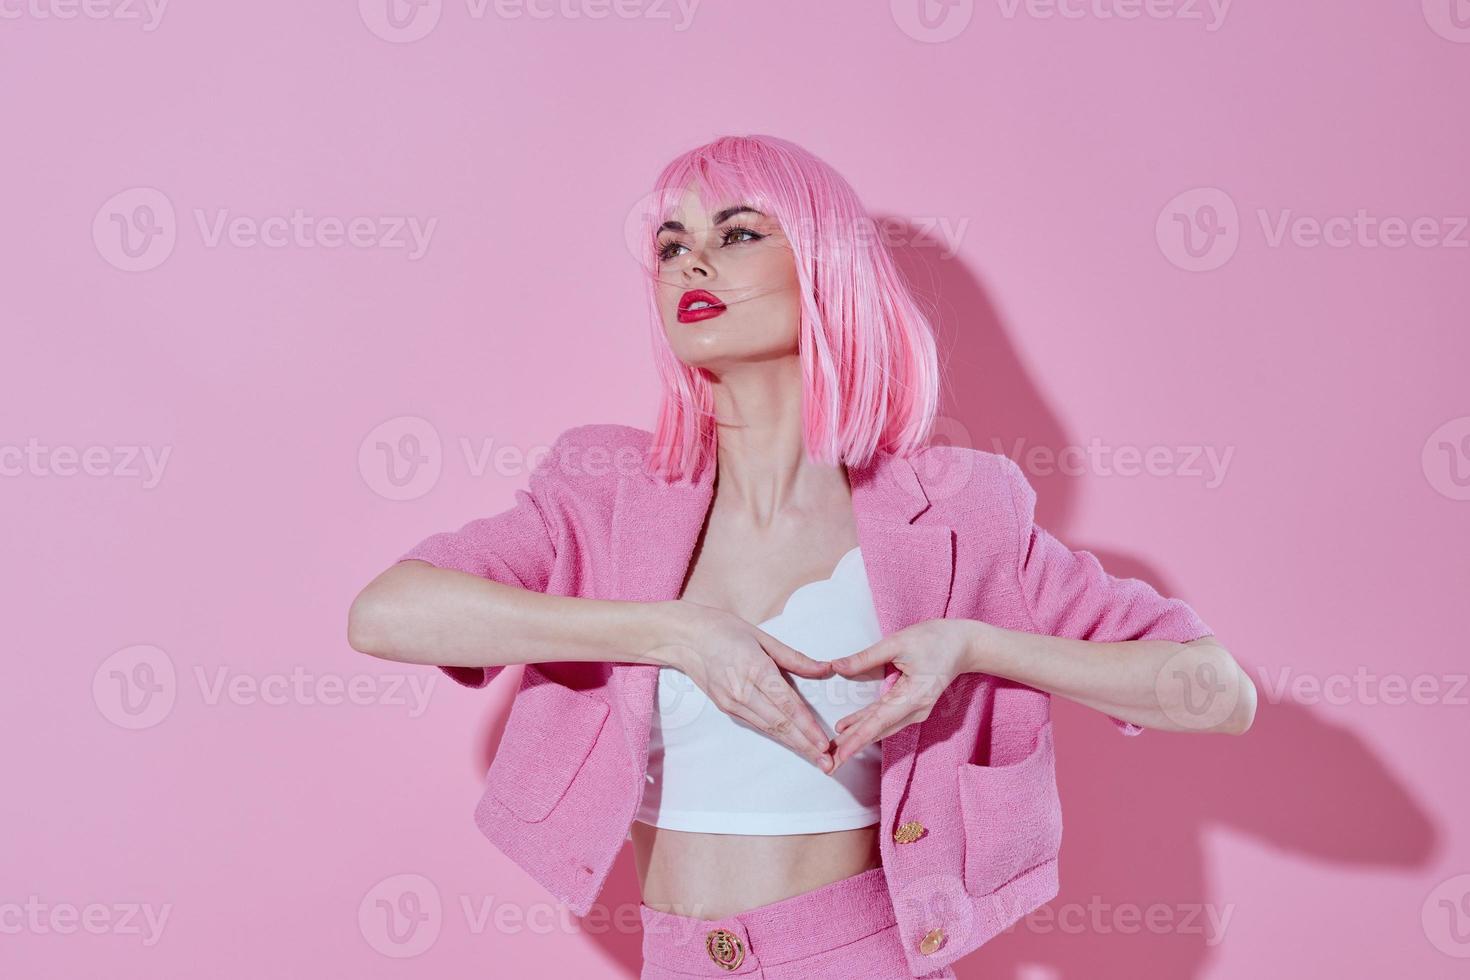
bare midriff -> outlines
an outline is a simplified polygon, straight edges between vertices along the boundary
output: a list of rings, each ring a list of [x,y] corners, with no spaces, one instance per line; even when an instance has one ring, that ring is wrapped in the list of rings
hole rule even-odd
[[[631,831],[643,903],[659,911],[702,919],[720,919],[811,891],[881,865],[876,824],[860,829],[793,835],[749,835],[700,833],[659,828],[634,820]]]

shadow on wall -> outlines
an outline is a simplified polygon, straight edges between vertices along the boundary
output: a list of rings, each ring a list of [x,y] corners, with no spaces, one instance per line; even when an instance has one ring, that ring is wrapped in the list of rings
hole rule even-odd
[[[1231,901],[1213,894],[1205,873],[1203,837],[1211,824],[1249,833],[1278,848],[1349,866],[1412,867],[1424,864],[1436,843],[1436,829],[1402,784],[1359,738],[1293,705],[1263,705],[1252,731],[1242,739],[1153,732],[1126,739],[1090,710],[1057,699],[1058,777],[1065,817],[1060,896],[954,966],[961,980],[1134,980],[1138,977],[1190,980],[1204,976],[1214,946],[1227,940]],[[978,449],[1004,453],[1017,444],[1062,447],[1071,441],[1021,363],[979,281],[955,258],[943,258],[944,246],[909,223],[878,218],[898,242],[894,256],[935,322],[947,384],[941,414],[960,422]],[[1061,472],[1031,479],[1038,493],[1037,520],[1073,548],[1087,548],[1066,535],[1078,487]],[[621,854],[598,901],[606,923],[637,909],[640,897],[630,845]],[[609,928],[590,936],[623,977],[636,977],[641,969],[641,935]],[[1143,578],[1168,595],[1178,592],[1154,571],[1129,555],[1090,549],[1115,576]],[[487,768],[509,705],[489,720],[478,771]],[[1163,930],[1142,928],[1128,915],[1156,906],[1172,925]],[[496,681],[512,692],[519,683],[514,676]]]
[[[1142,976],[1184,980],[1204,976],[1213,946],[1228,938],[1230,900],[1213,894],[1204,867],[1204,835],[1211,824],[1250,834],[1278,848],[1349,866],[1412,867],[1426,863],[1438,835],[1423,809],[1361,739],[1292,704],[1263,705],[1251,733],[1241,738],[1146,732],[1132,739],[1120,735],[1093,711],[1059,699],[1054,702],[1058,749],[1058,779],[1065,812],[1060,894],[1052,902],[956,965],[958,977],[1024,980],[1133,980]],[[985,290],[973,273],[915,227],[889,217],[878,219],[906,245],[895,250],[901,269],[928,307],[936,326],[948,386],[942,411],[969,431],[975,448],[1004,453],[1015,445],[1061,447],[1073,442],[1019,358]],[[1073,548],[1088,548],[1066,533],[1077,495],[1076,481],[1060,472],[1030,478],[1038,493],[1037,520]],[[1091,548],[1111,575],[1144,579],[1166,594],[1179,593],[1170,582],[1132,556]],[[1129,912],[1162,904],[1173,926],[1162,934],[1133,926]]]

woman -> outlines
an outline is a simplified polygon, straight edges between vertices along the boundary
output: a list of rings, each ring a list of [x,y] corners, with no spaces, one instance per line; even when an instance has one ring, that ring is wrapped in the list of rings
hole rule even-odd
[[[626,838],[634,842],[645,931],[643,976],[889,977],[954,976],[950,964],[1056,894],[1060,829],[1048,697],[1061,694],[1107,713],[1121,730],[1245,732],[1255,711],[1252,685],[1192,609],[1136,580],[1116,579],[1033,524],[1032,488],[1009,459],[966,448],[927,447],[940,383],[932,334],[850,186],[827,165],[787,140],[724,137],[673,160],[655,184],[643,249],[663,399],[655,430],[591,424],[563,432],[508,511],[426,539],[363,590],[350,613],[350,642],[360,652],[442,668],[463,685],[483,686],[507,664],[527,664],[476,818],[483,833],[579,914],[587,914]],[[1203,703],[1187,679],[1208,679]]]

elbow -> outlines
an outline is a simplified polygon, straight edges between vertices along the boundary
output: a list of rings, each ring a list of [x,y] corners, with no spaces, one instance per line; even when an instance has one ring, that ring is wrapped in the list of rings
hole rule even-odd
[[[380,658],[387,658],[388,651],[385,602],[373,585],[369,585],[353,600],[348,613],[347,638],[349,646],[357,652]]]
[[[1170,660],[1177,667],[1169,672],[1179,682],[1168,686],[1173,690],[1174,700],[1165,707],[1165,714],[1177,725],[1177,730],[1197,733],[1241,735],[1249,731],[1254,722],[1258,698],[1256,688],[1246,671],[1236,662],[1227,649],[1212,637],[1205,637],[1183,644],[1190,652],[1182,663]]]
[[[1225,648],[1217,643],[1211,643],[1215,657],[1213,664],[1214,676],[1228,678],[1223,687],[1223,693],[1232,698],[1229,713],[1214,730],[1220,734],[1241,735],[1249,731],[1254,721],[1258,697],[1256,688],[1246,671],[1239,665]]]
[[[1230,659],[1230,666],[1235,674],[1239,693],[1234,709],[1223,730],[1226,734],[1237,735],[1245,734],[1252,726],[1255,717],[1258,697],[1256,688],[1244,669]]]

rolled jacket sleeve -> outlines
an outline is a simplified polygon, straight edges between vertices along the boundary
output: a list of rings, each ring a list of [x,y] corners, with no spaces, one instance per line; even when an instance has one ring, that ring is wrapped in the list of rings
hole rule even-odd
[[[1148,583],[1136,578],[1118,578],[1107,573],[1093,553],[1071,549],[1034,521],[1035,493],[1019,467],[1007,459],[1017,526],[1017,578],[1022,597],[1038,633],[1106,643],[1159,638],[1183,643],[1212,634],[1212,630],[1185,601],[1161,595]],[[1136,736],[1143,728],[1109,716],[1123,734]]]
[[[397,563],[412,559],[532,591],[545,592],[555,564],[557,536],[549,516],[553,460],[557,458],[556,445],[534,468],[529,480],[529,489],[516,489],[514,506],[492,516],[472,520],[457,530],[431,534],[397,559]],[[472,688],[484,687],[503,669],[503,665],[476,667],[439,665],[454,681]]]

